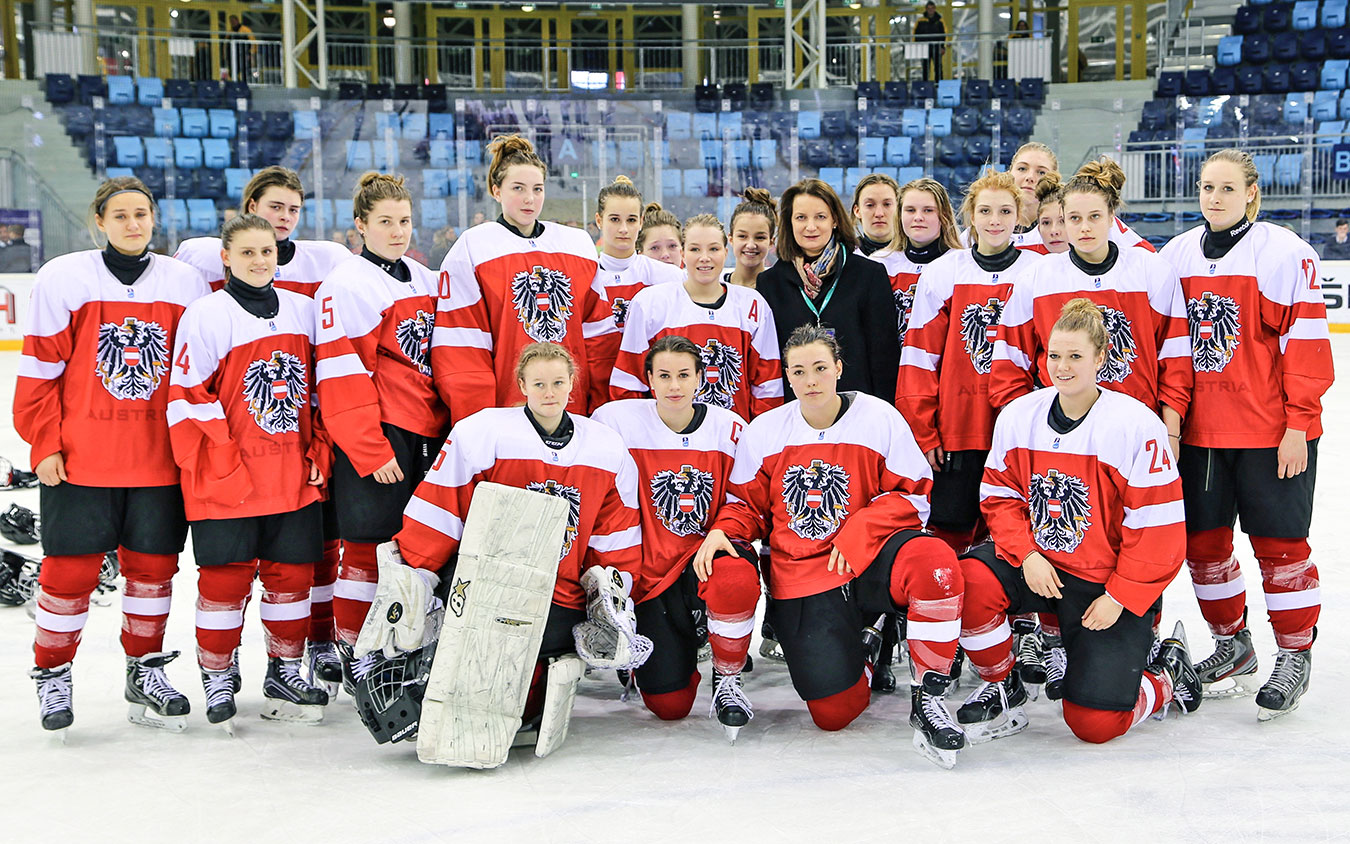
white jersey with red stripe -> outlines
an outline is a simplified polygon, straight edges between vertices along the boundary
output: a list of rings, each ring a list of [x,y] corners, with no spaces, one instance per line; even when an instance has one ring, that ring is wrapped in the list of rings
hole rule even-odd
[[[772,312],[760,293],[731,283],[723,285],[725,299],[716,309],[695,303],[683,284],[651,286],[637,295],[629,307],[622,343],[609,385],[612,398],[634,398],[648,392],[644,368],[645,355],[654,341],[669,335],[683,335],[700,347],[705,369],[695,400],[729,409],[749,419],[783,403],[782,367],[779,357],[777,332]]]
[[[1309,440],[1322,435],[1321,399],[1335,379],[1318,256],[1311,246],[1293,233],[1271,223],[1257,222],[1222,258],[1206,259],[1201,246],[1206,227],[1201,225],[1168,242],[1160,255],[1178,271],[1186,300],[1195,380],[1194,398],[1183,432],[1183,441],[1195,446],[1226,448],[1266,448],[1278,446],[1286,429],[1303,430]]]
[[[727,484],[734,458],[736,445],[747,423],[732,411],[705,404],[706,414],[694,432],[673,432],[659,417],[654,399],[630,399],[611,402],[598,409],[591,418],[620,434],[637,466],[643,538],[642,581],[635,587],[633,596],[638,602],[659,595],[678,578],[696,551],[725,499]]]
[[[456,422],[484,408],[512,405],[519,400],[515,371],[521,350],[532,342],[555,342],[565,347],[575,359],[577,380],[568,410],[581,414],[607,400],[608,369],[603,371],[606,339],[614,324],[595,247],[586,231],[550,222],[541,222],[542,230],[537,237],[525,237],[493,220],[469,229],[457,240],[441,264],[442,284],[431,348],[438,392],[450,407],[452,418]]]
[[[1059,392],[1047,387],[1013,401],[999,414],[981,485],[981,509],[1000,556],[1018,567],[1032,552],[1039,552],[1053,565],[1088,581],[1106,584],[1107,593],[1136,616],[1143,616],[1178,572],[1185,558],[1185,519],[1180,479],[1169,447],[1166,428],[1152,409],[1123,393],[1102,389],[1096,402],[1074,428],[1062,434],[1049,424],[1050,412]]]
[[[319,487],[308,484],[311,461],[327,476],[331,455],[326,438],[317,427],[313,389],[315,321],[313,300],[299,293],[278,289],[278,312],[273,318],[261,318],[246,311],[223,289],[189,304],[179,327],[170,382],[169,423],[174,456],[181,468],[186,513],[189,520],[234,518],[292,512],[320,499]]]
[[[575,433],[564,447],[555,449],[544,443],[528,416],[527,408],[486,408],[455,425],[424,481],[419,485],[404,512],[403,528],[395,538],[405,561],[415,567],[439,570],[457,551],[474,489],[479,482],[488,481],[558,496],[569,502],[569,517],[552,602],[575,609],[585,606],[586,594],[580,583],[581,574],[592,565],[613,566],[632,575],[635,583],[641,580],[642,540],[639,509],[637,469],[622,439],[613,430],[588,418],[571,415]]]
[[[597,364],[602,367],[607,364],[612,371],[613,361],[617,356],[630,305],[637,293],[650,286],[681,282],[685,276],[683,271],[678,268],[643,255],[635,253],[627,258],[616,258],[601,251],[598,258],[600,270],[611,312],[602,333],[605,338],[604,356]]]
[[[897,335],[902,349],[904,345],[913,307],[916,287],[919,279],[925,268],[932,264],[919,264],[907,256],[904,250],[892,251],[885,249],[873,254],[870,258],[882,264],[885,268],[890,281],[898,312]]]
[[[903,529],[922,530],[928,518],[932,471],[896,408],[868,394],[848,392],[849,406],[831,427],[821,430],[811,427],[802,416],[800,401],[794,401],[754,419],[739,440],[727,501],[713,525],[734,540],[749,542],[767,537],[772,553],[768,580],[773,598],[788,599],[814,595],[846,584],[854,575],[827,569],[833,547],[839,549],[856,575],[868,568],[889,538]]]
[[[54,453],[62,453],[69,482],[82,486],[109,487],[169,486],[179,483],[179,473],[171,451],[166,413],[171,360],[178,324],[187,305],[210,292],[197,270],[171,258],[148,253],[148,266],[132,285],[123,284],[107,269],[101,250],[88,250],[55,257],[40,269],[34,281],[13,403],[15,429],[31,447],[32,466]]]
[[[351,257],[352,253],[344,246],[330,241],[302,240],[293,242],[296,251],[290,261],[277,267],[273,284],[279,290],[288,290],[313,298],[320,284],[336,266]],[[187,239],[180,244],[174,258],[197,268],[213,291],[222,289],[226,280],[226,272],[221,257],[221,240],[218,236]]]

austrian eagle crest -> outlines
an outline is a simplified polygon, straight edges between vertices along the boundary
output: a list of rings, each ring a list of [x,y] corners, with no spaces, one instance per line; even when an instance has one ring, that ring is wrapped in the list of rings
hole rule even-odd
[[[243,376],[243,395],[250,414],[258,426],[265,432],[271,435],[298,432],[300,410],[308,404],[307,365],[294,355],[278,350],[268,358],[250,363]]]
[[[626,325],[626,320],[630,305],[630,300],[620,297],[616,297],[613,302],[611,310],[616,327],[621,329]]]
[[[580,516],[581,498],[580,490],[576,487],[563,485],[553,480],[527,483],[526,489],[550,495],[561,498],[568,502],[568,516],[564,540],[559,557],[559,561],[566,557],[571,550],[578,533]]]
[[[419,309],[414,316],[404,319],[398,323],[395,329],[395,338],[401,351],[423,376],[430,376],[429,350],[434,324],[434,315]]]
[[[1033,538],[1039,546],[1047,550],[1070,553],[1078,548],[1090,526],[1091,507],[1089,501],[1089,487],[1083,479],[1051,469],[1044,475],[1032,473],[1028,499]]]
[[[913,305],[916,285],[912,284],[908,289],[893,291],[895,302],[897,307],[898,319],[897,323],[899,344],[903,346],[909,323]]]
[[[560,342],[566,337],[567,323],[572,311],[573,297],[570,278],[562,272],[541,266],[534,266],[530,271],[516,273],[511,284],[512,302],[519,320],[528,336],[536,342]]]
[[[849,512],[847,508],[850,502],[849,475],[843,467],[825,463],[815,458],[809,466],[793,465],[788,468],[782,479],[782,495],[789,519],[788,527],[804,539],[823,540],[838,531]]]
[[[997,298],[989,298],[986,304],[972,303],[963,308],[960,318],[960,328],[965,349],[975,370],[981,374],[989,374],[991,367],[994,347],[1004,302]]]
[[[1194,367],[1196,371],[1221,373],[1232,359],[1240,342],[1241,325],[1240,318],[1240,306],[1234,299],[1205,291],[1199,299],[1188,299],[1187,309]]]
[[[1131,373],[1131,364],[1138,356],[1137,346],[1133,336],[1131,322],[1122,311],[1102,305],[1103,320],[1110,340],[1106,353],[1105,361],[1098,373],[1098,382],[1122,383]]]
[[[712,338],[707,341],[700,351],[704,366],[702,381],[695,397],[695,401],[719,406],[728,409],[732,408],[735,395],[740,386],[743,375],[743,360],[739,350]]]
[[[95,371],[104,387],[115,399],[150,400],[167,371],[169,356],[168,332],[158,322],[147,322],[128,316],[120,323],[104,323],[99,326]]]
[[[702,534],[712,503],[714,479],[711,473],[697,469],[688,464],[683,464],[677,472],[669,469],[658,471],[649,482],[652,503],[657,517],[666,528],[677,536],[683,537]]]

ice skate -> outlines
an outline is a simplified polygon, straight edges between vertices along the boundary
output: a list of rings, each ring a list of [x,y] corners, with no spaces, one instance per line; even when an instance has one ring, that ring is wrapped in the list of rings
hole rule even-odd
[[[1179,705],[1183,714],[1194,712],[1200,706],[1203,694],[1203,685],[1190,656],[1189,648],[1182,622],[1177,621],[1172,636],[1162,642],[1146,670],[1156,675],[1166,673],[1171,680],[1173,689],[1173,701]],[[1166,716],[1170,703],[1162,707],[1154,717],[1160,720]]]
[[[179,656],[181,652],[173,651],[148,654],[141,657],[127,657],[126,662],[127,675],[124,696],[128,704],[128,719],[131,723],[177,732],[186,730],[190,704],[186,696],[175,689],[169,681],[163,667]]]
[[[960,689],[962,682],[962,676],[965,664],[965,657],[964,650],[958,645],[956,651],[948,678],[948,684],[944,694],[950,694]]]
[[[944,694],[949,678],[932,672],[926,672],[923,684],[911,686],[911,703],[910,725],[914,728],[913,747],[923,756],[944,769],[954,768],[958,752],[966,745],[966,736],[952,717],[944,702]]]
[[[709,714],[714,716],[722,726],[730,742],[734,745],[739,730],[753,718],[753,711],[749,700],[743,690],[739,673],[726,675],[714,674],[714,690]]]
[[[1044,691],[1048,700],[1057,701],[1062,699],[1065,673],[1067,665],[1067,655],[1060,636],[1045,636],[1042,645],[1046,677]]]
[[[323,718],[323,708],[329,701],[328,693],[307,683],[301,675],[299,658],[270,657],[263,688],[265,703],[262,715],[263,719],[310,724],[319,724]]]
[[[1269,679],[1257,694],[1258,720],[1264,722],[1283,716],[1297,709],[1301,698],[1310,686],[1311,664],[1311,650],[1296,651],[1281,649],[1277,655],[1275,667]]]
[[[1031,699],[1039,698],[1039,687],[1047,682],[1047,673],[1044,662],[1043,644],[1039,631],[1018,633],[1015,651],[1015,667]]]
[[[766,617],[761,626],[762,640],[758,651],[762,657],[771,661],[782,663],[786,662],[781,646],[776,638],[776,633]]]
[[[202,669],[201,674],[207,705],[206,716],[209,723],[220,724],[226,733],[234,735],[233,719],[237,712],[232,674],[229,668],[216,671]]]
[[[1204,687],[1204,698],[1226,698],[1247,696],[1257,693],[1260,687],[1257,675],[1258,661],[1252,642],[1250,630],[1245,628],[1230,636],[1215,636],[1215,650],[1211,655],[1195,665],[1196,670]]]
[[[343,680],[342,662],[339,656],[335,643],[328,641],[310,641],[308,647],[307,658],[308,682],[313,686],[322,686],[331,698],[336,696],[339,687]]]
[[[967,738],[971,744],[979,744],[1014,735],[1026,729],[1029,722],[1023,708],[1029,698],[1021,677],[1018,672],[1012,670],[1002,682],[983,682],[966,700],[957,713],[957,720],[965,728]]]
[[[885,694],[893,693],[897,687],[892,665],[894,649],[894,642],[889,640],[886,630],[891,618],[887,615],[882,615],[875,624],[864,628],[863,638],[866,657],[873,667],[870,686],[873,691]]]
[[[64,732],[73,722],[72,691],[72,668],[69,662],[64,665],[49,669],[33,668],[29,675],[36,681],[36,691],[40,704],[40,718],[43,730],[59,732],[64,743]]]

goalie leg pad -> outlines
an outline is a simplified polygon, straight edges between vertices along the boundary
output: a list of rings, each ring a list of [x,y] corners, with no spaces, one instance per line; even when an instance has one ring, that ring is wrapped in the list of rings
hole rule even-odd
[[[441,635],[423,703],[418,736],[418,755],[422,762],[472,768],[494,768],[504,763],[520,723],[548,617],[567,516],[567,502],[552,496],[484,482],[476,487],[451,583]]]
[[[584,673],[585,665],[579,657],[569,654],[551,660],[548,667],[547,682],[544,705],[535,752],[536,757],[546,757],[562,745],[567,735],[578,685]]]

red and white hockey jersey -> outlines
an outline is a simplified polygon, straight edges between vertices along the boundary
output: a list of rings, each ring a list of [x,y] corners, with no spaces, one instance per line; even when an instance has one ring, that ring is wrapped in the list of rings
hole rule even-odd
[[[1143,249],[1120,249],[1114,266],[1102,276],[1087,275],[1071,261],[1071,252],[1043,257],[1013,291],[1006,304],[994,350],[989,397],[996,408],[1034,389],[1033,366],[1041,384],[1051,384],[1045,362],[1046,343],[1066,301],[1085,296],[1103,308],[1110,342],[1097,383],[1132,396],[1158,411],[1164,403],[1185,418],[1191,397],[1193,381],[1185,307],[1179,279],[1169,263]]]
[[[305,295],[278,289],[278,314],[269,320],[247,313],[224,289],[197,300],[187,308],[179,327],[170,382],[169,423],[174,456],[181,468],[186,512],[189,520],[234,518],[292,512],[320,499],[320,488],[308,483],[311,460],[328,476],[332,451],[313,411],[314,333],[314,302]]]
[[[1104,583],[1110,596],[1136,616],[1142,616],[1176,575],[1185,557],[1185,520],[1180,479],[1169,449],[1166,428],[1152,409],[1124,394],[1104,389],[1087,415],[1069,433],[1059,434],[1047,420],[1058,391],[1049,387],[1013,401],[999,414],[981,485],[981,509],[1000,556],[1017,567],[1033,552],[1039,552],[1055,566],[1090,582]]]
[[[620,436],[608,428],[585,417],[571,416],[575,429],[570,442],[559,450],[545,445],[523,408],[486,408],[455,425],[429,473],[404,509],[404,527],[395,538],[405,561],[415,567],[439,570],[457,550],[474,489],[483,480],[563,497],[569,504],[569,518],[552,602],[568,607],[583,608],[586,598],[579,576],[590,566],[609,565],[632,574],[635,583],[641,582],[642,536],[638,506],[637,470]]]
[[[1205,226],[1199,226],[1168,242],[1161,254],[1180,274],[1188,315],[1195,383],[1192,408],[1182,432],[1185,444],[1222,448],[1264,448],[1278,446],[1286,428],[1306,431],[1308,440],[1321,436],[1321,398],[1335,378],[1317,253],[1294,233],[1260,221],[1221,258],[1212,261],[1203,255],[1201,244]]]
[[[911,318],[916,286],[921,275],[933,263],[921,264],[914,261],[902,250],[898,251],[882,250],[869,257],[883,265],[890,280],[897,307],[898,317],[897,329],[899,342],[903,349]]]
[[[274,287],[279,290],[289,290],[313,298],[318,287],[334,267],[351,257],[352,253],[346,247],[330,241],[294,240],[295,252],[291,260],[284,265],[278,265],[274,280]],[[213,291],[223,289],[226,279],[226,273],[220,257],[222,240],[218,237],[202,237],[182,241],[174,257],[198,269]]]
[[[637,467],[643,541],[642,579],[633,592],[637,602],[662,594],[678,578],[699,547],[725,499],[737,442],[747,425],[739,415],[708,404],[705,417],[697,429],[689,434],[673,432],[659,417],[654,399],[633,399],[610,402],[598,409],[591,418],[620,434]]]
[[[31,447],[32,466],[54,453],[62,452],[69,481],[80,486],[109,487],[167,486],[179,483],[179,473],[170,448],[167,415],[171,355],[177,326],[188,303],[210,292],[197,271],[171,258],[150,254],[148,267],[133,285],[124,285],[106,269],[101,250],[89,250],[56,257],[40,268],[34,283],[13,404],[15,429]]]
[[[934,261],[919,280],[907,341],[902,350],[897,389],[897,404],[924,452],[940,446],[947,451],[988,450],[996,413],[988,400],[989,374],[1001,315],[1010,294],[1042,259],[1032,252],[1019,252],[1013,264],[1001,272],[989,272],[981,268],[970,250],[955,250]]]
[[[435,318],[437,275],[406,256],[402,260],[411,272],[411,282],[400,282],[360,255],[350,257],[331,272],[316,294],[317,346],[316,383],[326,427],[333,440],[362,476],[370,475],[395,456],[380,427],[381,421],[423,436],[439,437],[448,426],[448,412],[434,388],[429,348]]]
[[[678,268],[637,253],[623,260],[600,252],[598,260],[610,314],[600,332],[599,350],[595,365],[597,372],[611,373],[618,354],[630,304],[637,293],[649,286],[682,282],[685,273]]]
[[[610,393],[613,398],[634,398],[648,392],[644,367],[645,355],[654,341],[668,335],[683,335],[700,347],[705,369],[695,400],[734,411],[744,418],[752,418],[783,403],[782,369],[773,314],[760,293],[737,285],[723,285],[726,300],[716,309],[696,304],[682,283],[656,286],[640,292],[630,304],[621,347],[610,381]]]
[[[613,324],[594,245],[585,231],[550,222],[542,222],[543,230],[538,238],[524,238],[494,220],[471,228],[456,241],[441,266],[443,288],[438,301],[432,355],[438,392],[449,406],[455,423],[484,408],[514,405],[521,401],[515,371],[521,349],[533,342],[548,341],[563,345],[574,357],[578,371],[568,410],[581,414],[607,400],[608,371],[602,371],[607,320]]]
[[[788,599],[818,594],[848,582],[853,576],[827,570],[832,547],[837,547],[857,575],[871,564],[887,540],[902,529],[922,529],[928,518],[932,472],[897,409],[868,394],[849,392],[850,405],[841,418],[825,431],[812,428],[803,417],[797,400],[754,419],[740,438],[727,501],[713,525],[735,540],[748,542],[767,537],[772,553],[768,580],[773,598]]]

